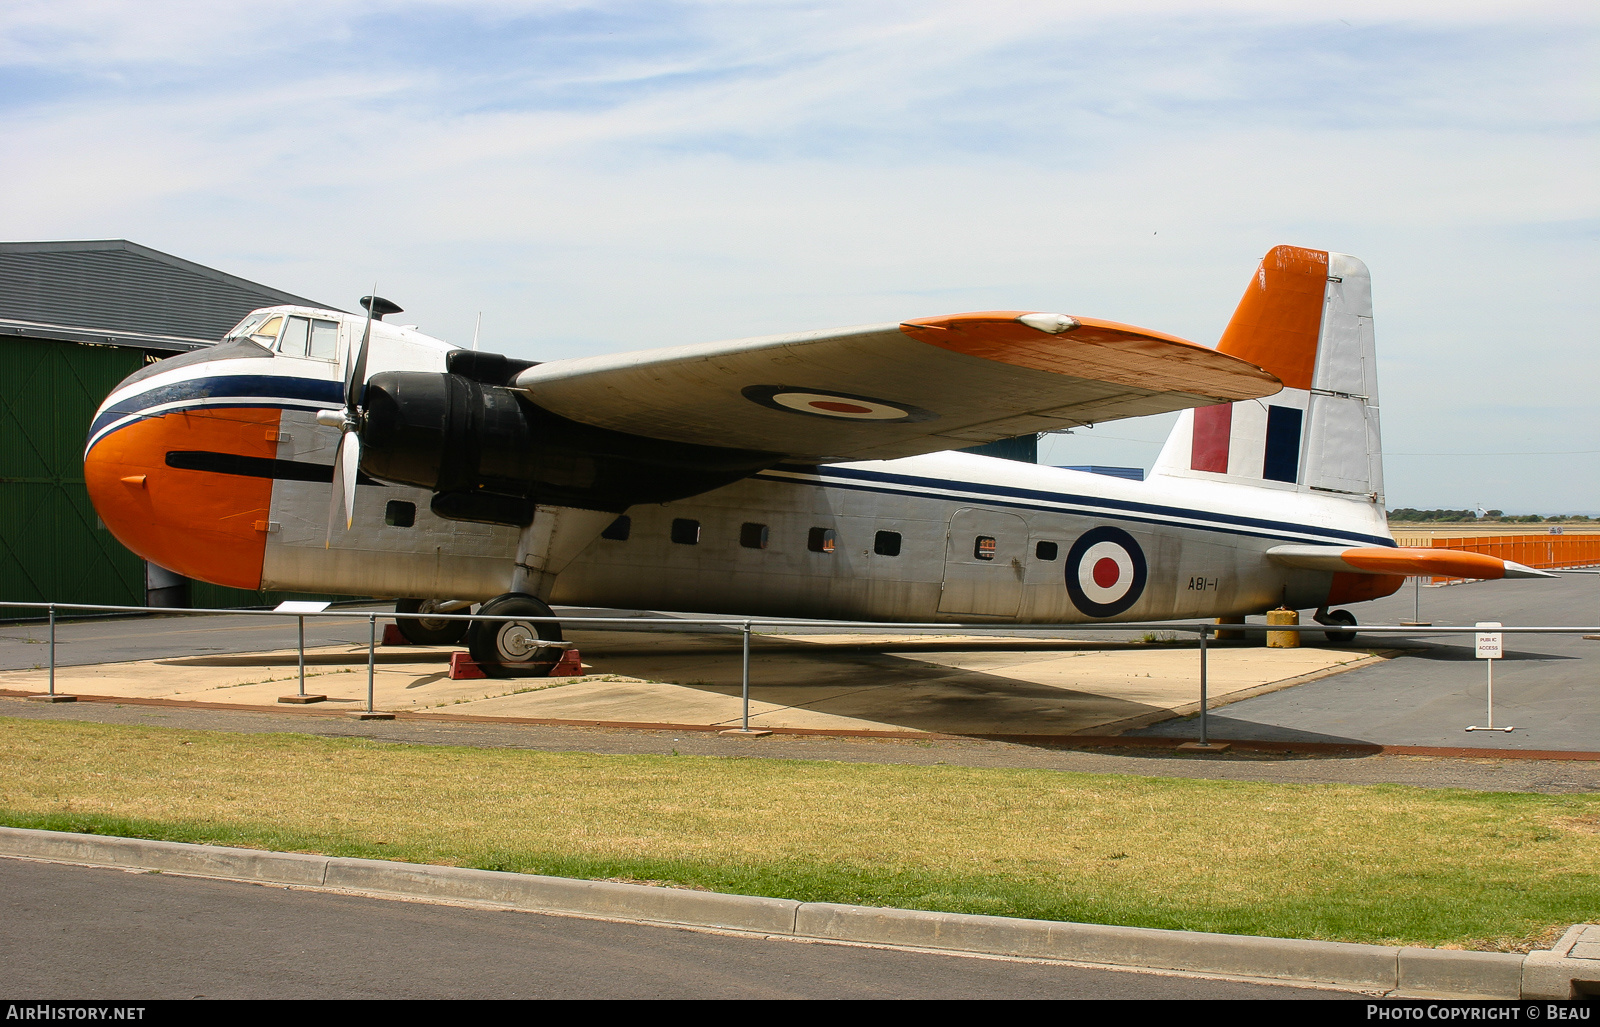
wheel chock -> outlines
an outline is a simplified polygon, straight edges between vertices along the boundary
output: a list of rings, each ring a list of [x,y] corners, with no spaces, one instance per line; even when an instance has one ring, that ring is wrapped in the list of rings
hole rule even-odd
[[[547,675],[551,677],[566,676],[581,676],[584,672],[579,652],[577,648],[568,648]]]
[[[472,660],[470,653],[461,651],[456,651],[451,654],[448,678],[452,680],[480,679],[488,676],[477,663]]]
[[[379,644],[386,646],[409,645],[411,644],[402,634],[398,625],[394,624],[386,624]]]

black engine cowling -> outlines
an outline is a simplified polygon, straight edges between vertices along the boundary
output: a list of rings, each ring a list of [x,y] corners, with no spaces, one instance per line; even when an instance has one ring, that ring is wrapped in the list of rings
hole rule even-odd
[[[515,390],[468,379],[462,375],[404,371],[375,373],[366,384],[361,469],[374,477],[433,490],[435,513],[453,519],[525,524],[531,519],[533,502],[618,512],[640,502],[665,502],[694,495],[740,479],[778,461],[779,454],[675,443],[588,426],[544,411]]]
[[[377,477],[442,492],[481,489],[511,495],[524,495],[535,475],[534,436],[518,396],[509,389],[487,386],[457,375],[417,372],[382,372],[369,379],[365,398],[366,416],[363,431],[363,469]]]

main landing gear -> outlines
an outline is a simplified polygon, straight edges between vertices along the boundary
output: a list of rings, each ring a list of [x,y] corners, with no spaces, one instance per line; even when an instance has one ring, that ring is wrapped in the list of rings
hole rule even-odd
[[[1325,607],[1314,613],[1314,618],[1318,623],[1331,626],[1338,625],[1345,629],[1329,630],[1324,633],[1327,642],[1335,644],[1344,644],[1355,640],[1357,620],[1355,616],[1347,610],[1327,611]]]
[[[473,621],[465,636],[472,660],[491,677],[546,677],[565,652],[562,646],[548,644],[563,642],[560,625],[553,621]],[[484,603],[477,612],[481,616],[536,617],[545,618],[553,616],[551,608],[541,600],[529,594],[513,592],[501,595]]]
[[[440,646],[458,645],[466,637],[469,622],[443,619],[399,618],[395,622],[402,636],[413,645]],[[396,613],[469,613],[471,603],[434,599],[403,598],[396,601]]]

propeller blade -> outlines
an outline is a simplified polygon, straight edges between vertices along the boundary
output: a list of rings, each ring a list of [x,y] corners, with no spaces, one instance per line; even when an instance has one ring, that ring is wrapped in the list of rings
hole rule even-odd
[[[356,432],[350,431],[343,436],[339,460],[342,465],[342,481],[347,531],[352,523],[361,449],[360,437]],[[342,483],[335,481],[335,487]]]
[[[325,541],[325,548],[331,548],[331,540],[337,517],[341,493],[340,483],[343,476],[342,466],[344,458],[343,437],[336,448],[332,470],[327,533]]]
[[[354,420],[357,412],[356,398],[365,381],[365,373],[373,316],[371,304],[369,305],[364,329],[358,349],[350,355],[354,358],[347,362],[347,373],[344,395],[346,412],[349,419]]]

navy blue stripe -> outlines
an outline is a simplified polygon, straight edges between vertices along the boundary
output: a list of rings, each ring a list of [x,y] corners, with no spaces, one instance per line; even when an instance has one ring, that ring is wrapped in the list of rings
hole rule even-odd
[[[1387,547],[1397,545],[1391,538],[1308,525],[1153,504],[1066,493],[1057,493],[1017,487],[971,483],[834,466],[829,466],[825,470],[801,472],[824,474],[828,476],[900,484],[923,488],[966,490],[990,496],[1001,496],[1055,503],[1073,503],[1110,510],[1127,511],[1169,517],[1191,518],[1269,531],[1288,531],[1349,540]],[[1129,518],[1154,523],[1166,523],[1145,518]],[[1050,509],[1047,507],[1025,506],[1030,509]],[[796,480],[773,478],[769,480]]]
[[[1125,522],[1150,524],[1167,527],[1303,544],[1306,540],[1302,537],[1202,524],[1182,524],[1154,517],[1145,517],[1126,514],[1106,514],[1098,516]],[[905,490],[813,481],[801,481],[758,474],[753,477],[759,480],[889,495],[906,496]],[[985,505],[1061,515],[1096,516],[1093,512],[1064,510],[1023,503],[998,500],[984,500]],[[929,496],[918,493],[920,498],[937,499],[955,502],[961,501],[960,497]],[[1319,529],[1306,529],[1304,534],[1320,534]],[[1392,540],[1382,540],[1388,546],[1395,546]]]
[[[281,400],[300,400],[308,404],[327,405],[343,405],[343,383],[288,376],[238,375],[188,379],[119,400],[96,417],[90,428],[91,438],[108,424],[156,406],[193,399],[218,399],[256,397],[269,397]],[[279,403],[258,403],[251,406],[286,406]],[[206,406],[225,407],[239,404],[214,404]]]

